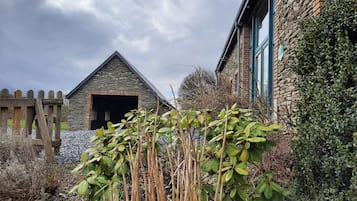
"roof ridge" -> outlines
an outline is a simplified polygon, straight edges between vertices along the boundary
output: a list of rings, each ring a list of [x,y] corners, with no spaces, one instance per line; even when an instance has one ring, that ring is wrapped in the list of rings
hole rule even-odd
[[[170,107],[172,107],[172,105],[168,102],[163,94],[145,77],[135,66],[130,63],[116,50],[100,65],[91,73],[83,80],[73,89],[69,92],[66,96],[67,99],[71,98],[79,89],[81,87],[86,83],[96,74],[108,64],[114,57],[118,57],[120,61],[124,63],[129,69],[131,71],[138,76],[140,80],[144,83],[144,85],[153,91],[153,92],[160,100],[162,102]]]

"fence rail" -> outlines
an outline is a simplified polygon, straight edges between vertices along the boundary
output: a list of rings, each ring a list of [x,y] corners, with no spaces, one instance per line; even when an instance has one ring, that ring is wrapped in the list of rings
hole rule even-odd
[[[8,124],[8,120],[12,118],[12,130],[11,128],[12,135],[31,137],[33,130],[32,125],[36,124],[36,134],[33,140],[33,145],[37,147],[44,147],[47,160],[50,162],[54,162],[54,155],[59,153],[61,142],[61,111],[63,103],[63,95],[61,91],[56,92],[56,98],[53,90],[49,91],[46,99],[44,90],[39,91],[37,96],[35,99],[33,90],[28,90],[25,97],[24,97],[21,90],[17,90],[12,94],[10,94],[8,89],[4,89],[0,91],[0,135],[7,135]],[[21,121],[25,124],[21,127]]]

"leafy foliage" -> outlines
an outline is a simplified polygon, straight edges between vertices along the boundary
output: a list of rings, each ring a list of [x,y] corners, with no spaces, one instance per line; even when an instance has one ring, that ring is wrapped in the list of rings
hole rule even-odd
[[[281,127],[275,124],[267,126],[261,123],[252,120],[250,110],[238,109],[234,104],[231,110],[227,110],[223,109],[218,115],[218,119],[211,121],[208,125],[211,134],[207,137],[208,143],[205,149],[205,157],[202,165],[204,174],[208,175],[204,181],[205,185],[203,191],[205,194],[203,197],[215,198],[219,200],[283,200],[284,196],[289,195],[280,186],[272,182],[272,172],[268,173],[270,180],[263,179],[259,180],[259,184],[266,184],[262,191],[257,190],[252,194],[253,185],[246,183],[246,176],[250,174],[249,164],[262,161],[263,153],[270,150],[274,143],[267,140],[267,133],[275,131]],[[271,184],[279,188],[274,188],[274,197],[272,193]],[[217,177],[217,181],[211,179]],[[216,189],[212,193],[212,189]],[[268,193],[263,193],[268,191]]]
[[[357,200],[357,183],[356,178],[357,150],[353,143],[353,132],[357,131],[357,22],[357,0],[338,0],[334,3],[328,3],[318,17],[307,19],[301,23],[301,37],[296,54],[298,64],[292,68],[300,77],[298,88],[300,92],[300,99],[297,103],[297,121],[298,136],[293,146],[295,156],[296,182],[297,195],[303,199],[312,200]]]
[[[157,194],[157,200],[162,196],[166,196],[158,181],[163,178],[165,169],[171,169],[169,179],[165,180],[165,186],[172,186],[172,200],[277,200],[282,200],[288,193],[272,180],[272,173],[268,172],[264,175],[258,178],[258,188],[255,188],[255,184],[248,184],[245,179],[250,173],[249,165],[254,162],[261,162],[262,154],[270,149],[273,144],[266,138],[268,133],[276,132],[281,126],[275,124],[267,125],[253,121],[249,110],[240,109],[235,105],[230,109],[223,109],[214,119],[208,112],[192,111],[182,111],[172,110],[162,115],[141,111],[134,111],[126,115],[127,119],[118,124],[108,124],[108,130],[100,129],[92,139],[96,143],[96,147],[87,150],[82,156],[82,162],[72,172],[82,172],[84,178],[72,190],[83,196],[87,196],[92,200],[116,200],[125,198],[129,201],[129,196],[140,195],[144,192],[145,199],[156,200],[147,194]],[[139,175],[143,178],[143,187],[134,193],[134,185]],[[152,166],[159,171],[153,179],[150,175]],[[153,191],[146,191],[150,186],[154,186]],[[134,171],[137,168],[144,171]],[[193,194],[185,193],[191,190]],[[185,153],[180,155],[174,153]],[[181,176],[185,180],[180,180]],[[128,193],[130,189],[132,193]]]

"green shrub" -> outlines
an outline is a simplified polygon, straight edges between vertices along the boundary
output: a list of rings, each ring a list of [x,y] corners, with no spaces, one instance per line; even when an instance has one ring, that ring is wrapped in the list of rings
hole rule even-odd
[[[293,150],[295,158],[296,184],[296,194],[303,200],[357,200],[357,182],[356,174],[357,150],[353,143],[353,133],[357,131],[357,21],[357,0],[338,0],[333,3],[327,3],[318,17],[307,19],[301,23],[301,37],[296,54],[298,64],[292,68],[299,76],[298,88],[300,92],[300,98],[297,102],[297,128],[298,134],[293,146]]]
[[[84,173],[84,178],[72,190],[83,196],[87,196],[92,200],[117,200],[122,199],[129,200],[131,195],[133,200],[147,199],[152,200],[166,200],[169,196],[173,200],[272,200],[282,200],[288,194],[281,187],[272,181],[272,173],[268,172],[262,176],[250,175],[255,182],[247,183],[247,175],[251,174],[250,164],[261,161],[263,153],[270,149],[273,144],[266,139],[267,134],[280,129],[279,125],[266,125],[253,121],[248,110],[240,109],[235,105],[229,110],[224,109],[214,118],[206,112],[194,111],[182,111],[172,110],[160,116],[153,113],[142,111],[134,111],[126,115],[127,119],[118,124],[108,124],[108,130],[99,129],[92,140],[97,143],[95,147],[87,150],[82,156],[82,162],[73,171]]]

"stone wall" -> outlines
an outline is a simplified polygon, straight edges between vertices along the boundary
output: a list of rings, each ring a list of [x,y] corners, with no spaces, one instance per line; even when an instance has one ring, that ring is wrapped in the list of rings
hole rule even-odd
[[[229,84],[232,86],[231,89],[233,94],[236,94],[237,90],[237,84],[238,64],[238,47],[236,42],[234,42],[235,44],[232,51],[231,52],[225,59],[224,57],[225,63],[223,70],[218,74],[218,81],[221,85],[224,84]],[[237,38],[233,39],[236,40],[236,39]]]
[[[294,52],[299,36],[299,21],[304,18],[317,15],[324,3],[324,0],[274,0],[274,6],[273,37],[273,104],[274,116],[280,123],[290,123],[294,107],[294,102],[298,97],[298,92],[296,86],[297,77],[292,71],[290,67],[295,64],[294,56]],[[251,61],[251,17],[247,17],[239,29],[239,39],[234,41],[235,45],[233,51],[229,52],[224,59],[227,61],[218,75],[219,80],[229,80],[232,84],[232,89],[239,92],[239,97],[249,100],[248,96],[250,88],[249,79],[251,75],[249,66]],[[238,40],[241,45],[236,45]],[[249,10],[247,15],[251,15]],[[238,85],[239,89],[236,88]]]
[[[146,87],[136,74],[129,70],[127,66],[116,57],[115,57],[110,61],[99,71],[73,94],[69,103],[69,114],[68,119],[70,130],[76,130],[89,129],[89,124],[91,104],[91,97],[93,94],[100,95],[133,95],[138,96],[139,101],[138,102],[139,108],[148,109],[156,108],[157,102],[157,98],[154,92],[150,89]]]
[[[251,21],[248,22],[244,24],[243,24],[241,28],[240,41],[241,46],[240,51],[240,55],[239,76],[239,88],[240,96],[247,101],[249,101],[249,91],[250,89],[249,82],[251,74],[249,66],[250,60],[251,48],[250,44],[251,30]]]
[[[299,21],[305,17],[312,16],[313,6],[315,5],[314,0],[276,0],[275,3],[274,28],[274,35],[273,80],[273,99],[275,114],[278,120],[282,123],[292,123],[292,115],[294,108],[294,102],[298,97],[298,92],[296,88],[297,76],[292,72],[291,67],[295,63],[294,52],[299,36]]]

